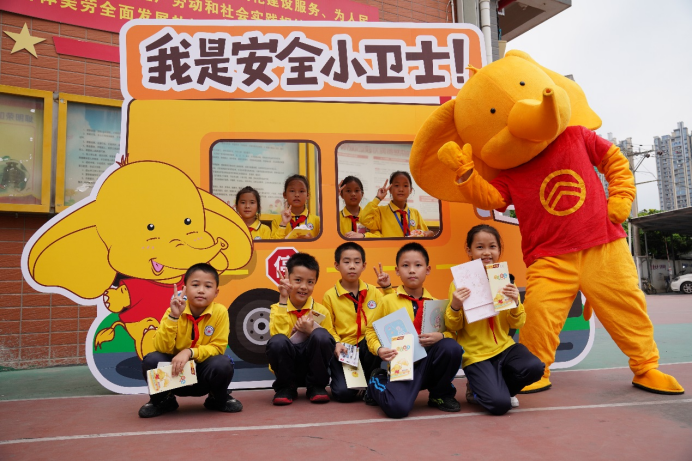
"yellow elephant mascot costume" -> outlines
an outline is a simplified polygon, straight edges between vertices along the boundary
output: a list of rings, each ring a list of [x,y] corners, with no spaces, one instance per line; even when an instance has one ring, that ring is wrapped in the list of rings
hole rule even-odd
[[[576,83],[539,65],[525,52],[509,51],[505,57],[475,72],[456,97],[444,104],[431,115],[417,135],[410,158],[411,171],[417,184],[433,196],[443,200],[469,203],[486,210],[500,209],[513,205],[520,224],[524,261],[528,268],[525,306],[528,320],[520,332],[520,342],[546,364],[542,380],[525,388],[522,392],[537,392],[550,388],[549,367],[554,361],[560,333],[578,289],[583,292],[587,300],[584,317],[589,318],[593,310],[619,348],[629,357],[629,364],[634,374],[633,385],[651,392],[666,394],[680,394],[684,391],[675,378],[657,370],[659,356],[645,302],[621,224],[629,215],[635,192],[634,180],[627,161],[618,148],[594,133],[602,122],[588,105],[584,93]],[[594,167],[604,174],[609,184],[607,201]]]

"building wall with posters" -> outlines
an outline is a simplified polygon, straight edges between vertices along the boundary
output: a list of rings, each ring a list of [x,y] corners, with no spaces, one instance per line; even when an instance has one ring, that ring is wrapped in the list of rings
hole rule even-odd
[[[16,369],[85,363],[85,341],[89,327],[96,315],[96,307],[80,306],[60,295],[36,293],[22,278],[20,267],[21,254],[25,243],[55,212],[55,201],[48,213],[35,213],[0,211],[0,370],[5,368]],[[119,64],[110,60],[119,44],[119,33],[28,16],[4,10],[6,3],[0,4],[0,85],[118,101],[121,100]],[[391,22],[426,22],[437,23],[452,22],[451,5],[447,0],[432,0],[405,2],[394,0],[369,0],[361,2],[377,11],[377,20]],[[61,38],[98,45],[97,50],[107,50],[98,59],[61,53],[55,49]],[[17,42],[6,32],[20,34],[25,24],[30,35],[44,40],[34,45],[37,57],[32,56],[26,49],[11,53]],[[51,154],[55,161],[57,138],[53,135]],[[50,6],[58,8],[67,0],[59,0]],[[55,119],[60,101],[55,101]],[[75,2],[79,11],[80,0]]]

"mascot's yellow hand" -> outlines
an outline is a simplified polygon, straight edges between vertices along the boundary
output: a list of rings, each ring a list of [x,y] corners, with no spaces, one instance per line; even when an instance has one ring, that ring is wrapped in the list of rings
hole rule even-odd
[[[438,150],[438,159],[451,170],[455,172],[457,178],[463,177],[464,174],[471,171],[474,167],[474,163],[472,155],[472,148],[470,144],[465,144],[461,150],[457,142],[451,141],[446,143]]]
[[[617,224],[621,224],[627,219],[631,212],[632,200],[616,196],[611,196],[608,200],[608,215],[611,222]]]

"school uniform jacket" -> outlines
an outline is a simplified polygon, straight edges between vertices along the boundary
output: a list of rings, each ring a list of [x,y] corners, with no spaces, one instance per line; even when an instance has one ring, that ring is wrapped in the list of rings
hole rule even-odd
[[[403,286],[399,286],[394,292],[383,297],[374,317],[373,322],[402,308],[406,308],[413,323],[415,317],[413,307],[413,302],[403,297],[403,295],[407,295],[404,290]],[[377,350],[382,346],[371,323],[366,328],[366,336],[368,347],[370,352],[377,356]],[[436,300],[424,287],[422,299],[432,300]],[[443,334],[445,338],[455,338],[454,333],[446,330]],[[419,309],[423,309],[422,303]]]
[[[340,232],[344,237],[349,231],[362,232],[353,229],[353,222],[351,217],[354,215],[345,208],[341,209],[340,216]],[[378,231],[372,231],[367,228],[363,234],[365,238],[379,238],[383,235]],[[363,213],[363,209],[359,208],[359,216],[355,218],[360,219]],[[365,224],[358,222],[365,228]]]
[[[456,339],[463,349],[462,366],[463,368],[475,363],[489,359],[499,354],[514,344],[514,340],[508,335],[510,329],[519,329],[524,325],[526,318],[525,310],[521,302],[517,308],[499,312],[497,316],[487,319],[483,319],[470,324],[466,322],[463,307],[457,311],[453,310],[449,302],[445,315],[446,329],[456,333]],[[450,284],[449,297],[450,301],[456,288],[454,282]]]
[[[361,212],[360,221],[365,226],[373,232],[380,231],[383,237],[404,237],[403,227],[400,223],[400,215],[397,211],[401,209],[391,202],[383,206],[379,206],[380,201],[377,197],[367,204]],[[409,230],[417,230],[428,231],[428,228],[418,210],[405,206],[404,211],[409,221]]]
[[[271,234],[271,229],[267,225],[263,224],[260,220],[256,220],[251,226],[248,226],[251,236],[253,240],[267,240],[272,239]]]
[[[194,319],[187,301],[186,305],[178,320],[174,320],[169,317],[171,309],[167,309],[153,338],[153,344],[156,351],[163,353],[175,355],[186,348],[193,348],[193,359],[197,362],[202,362],[212,356],[223,354],[228,343],[229,331],[229,320],[227,308],[222,304],[214,302],[207,307],[198,318]]]
[[[365,290],[366,294],[363,300],[362,307],[363,316],[357,317],[357,313],[355,303],[347,297],[348,291],[338,282],[324,294],[322,303],[332,316],[335,333],[335,341],[355,345],[365,337],[366,330],[367,326],[371,324],[377,308],[383,297],[382,293],[376,287],[359,280],[359,293]],[[357,338],[359,319],[361,322],[361,335]],[[391,288],[385,290],[386,293],[391,293],[395,291]]]
[[[298,319],[298,312],[303,310],[298,310],[289,299],[286,305],[277,303],[271,306],[270,317],[270,335],[273,336],[278,334],[282,334],[291,337],[292,330]],[[302,309],[311,309],[326,316],[325,320],[321,323],[321,327],[325,328],[338,342],[337,336],[334,330],[332,317],[329,311],[322,305],[314,301],[313,297],[309,297]]]
[[[281,215],[273,217],[272,226],[271,239],[285,239],[293,229],[290,223],[285,226],[281,226],[282,218]],[[306,216],[304,223],[310,228],[314,238],[317,237],[320,231],[320,219],[317,215],[309,213],[306,207],[300,215],[292,215],[292,219],[299,220],[301,216]]]

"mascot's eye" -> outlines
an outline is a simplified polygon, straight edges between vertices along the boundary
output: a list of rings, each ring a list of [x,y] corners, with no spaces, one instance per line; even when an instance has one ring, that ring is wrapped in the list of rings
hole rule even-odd
[[[186,225],[190,225],[191,224],[191,220],[190,218],[186,218],[184,221],[184,222]]]
[[[490,111],[492,114],[495,114],[496,110],[495,108],[491,108]]]
[[[148,223],[147,228],[149,231],[153,231],[155,228],[154,224],[149,224]]]
[[[520,85],[523,86],[525,86],[525,82],[524,81],[520,81]]]

